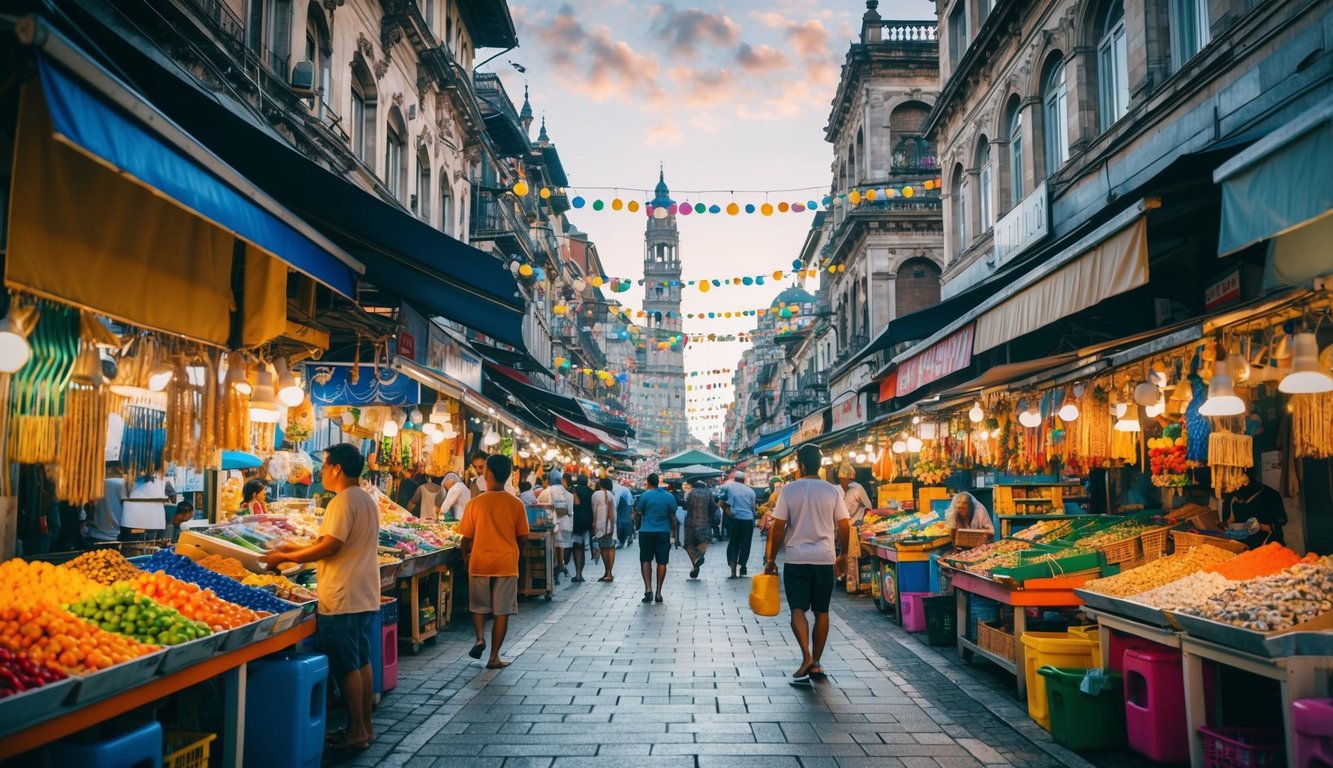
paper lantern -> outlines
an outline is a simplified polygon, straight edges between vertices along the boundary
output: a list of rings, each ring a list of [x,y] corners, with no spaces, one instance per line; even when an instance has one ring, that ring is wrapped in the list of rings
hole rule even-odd
[[[728,215],[734,216],[739,214],[740,208],[738,204],[734,202],[730,202],[726,207],[726,211]]]
[[[707,207],[702,203],[696,203],[694,206],[694,213],[706,213]]]
[[[709,206],[708,211],[711,214],[718,214],[721,212],[721,208],[718,204],[714,204]]]
[[[910,198],[914,196],[914,191],[913,187],[909,186],[905,186],[902,191],[902,195],[906,198]]]
[[[514,194],[520,197],[526,196],[529,191],[529,187],[526,181],[520,180],[512,187]]]
[[[589,283],[594,287],[600,287],[604,284],[605,280],[602,276],[598,275],[594,275],[589,278]]]
[[[655,207],[652,212],[653,218],[659,220],[667,218],[668,214],[667,209],[660,207]]]
[[[861,201],[861,194],[856,190],[852,190],[847,196],[848,201],[853,205],[858,205]]]
[[[521,264],[518,269],[519,274],[524,277],[531,277],[534,273],[534,268],[529,264]]]
[[[761,207],[761,212],[763,216],[770,216],[774,213],[774,208],[772,204],[765,202]]]
[[[703,293],[707,293],[711,288],[711,284],[706,281],[699,281],[698,285],[699,291]]]
[[[632,200],[627,203],[627,207],[628,211],[632,213],[636,213],[640,209],[640,205],[638,201]]]
[[[873,202],[876,198],[878,194],[877,190],[872,188],[866,191],[864,195],[865,201],[869,202]]]
[[[797,213],[801,213],[807,210],[807,206],[800,203],[792,203],[791,208],[792,212]]]
[[[583,208],[586,202],[584,198],[580,196],[575,196],[571,201],[572,208],[579,209]]]
[[[550,189],[546,187],[542,187],[539,192],[539,197],[544,200],[551,198],[551,193]]]
[[[751,214],[755,213],[756,207],[752,204],[746,204],[744,209],[747,214]]]

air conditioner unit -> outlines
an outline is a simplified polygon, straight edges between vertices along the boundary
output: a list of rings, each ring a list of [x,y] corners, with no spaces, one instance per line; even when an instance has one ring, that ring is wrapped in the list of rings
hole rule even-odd
[[[290,82],[291,90],[296,94],[302,96],[315,96],[315,75],[313,62],[306,60],[297,62],[292,71]]]

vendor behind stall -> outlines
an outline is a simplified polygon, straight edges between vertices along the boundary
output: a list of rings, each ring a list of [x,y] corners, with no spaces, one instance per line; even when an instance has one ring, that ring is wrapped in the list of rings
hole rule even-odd
[[[1249,523],[1251,535],[1242,540],[1251,550],[1269,542],[1285,544],[1283,528],[1287,521],[1285,509],[1279,493],[1259,480],[1260,469],[1256,466],[1248,471],[1246,485],[1223,498],[1220,514],[1222,525]]]
[[[960,492],[953,497],[945,521],[946,526],[952,533],[961,530],[985,530],[993,533],[994,527],[988,510],[972,494],[965,492]]]

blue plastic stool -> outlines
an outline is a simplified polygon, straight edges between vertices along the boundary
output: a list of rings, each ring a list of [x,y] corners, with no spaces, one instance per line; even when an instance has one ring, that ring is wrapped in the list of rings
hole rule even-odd
[[[280,653],[252,662],[248,665],[247,680],[244,764],[258,766],[270,765],[288,768],[319,768],[324,745],[328,667],[328,658],[321,654]]]
[[[163,731],[159,722],[151,722],[124,733],[96,742],[83,743],[75,741],[58,742],[49,746],[46,751],[52,766],[79,766],[83,768],[159,768],[163,763]]]

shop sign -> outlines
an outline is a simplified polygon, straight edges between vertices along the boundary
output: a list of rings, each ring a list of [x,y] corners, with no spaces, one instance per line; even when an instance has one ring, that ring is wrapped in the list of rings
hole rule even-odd
[[[994,247],[994,266],[997,270],[1049,235],[1049,211],[1047,185],[1043,183],[995,224],[993,237]]]
[[[793,435],[791,441],[791,445],[795,446],[808,441],[822,434],[824,417],[822,411],[807,417],[801,421],[798,429]]]
[[[321,406],[409,405],[421,403],[420,386],[412,379],[391,368],[377,368],[371,365],[356,366],[344,363],[306,364],[305,376],[309,383],[311,403]],[[357,375],[353,377],[354,368]]]
[[[400,318],[403,328],[398,337],[398,355],[417,363],[425,364],[426,345],[429,335],[430,322],[418,312],[405,304],[401,306]]]
[[[1241,285],[1240,270],[1236,269],[1210,285],[1205,290],[1205,309],[1210,310],[1241,297]]]
[[[432,323],[429,329],[430,344],[428,349],[426,365],[445,374],[475,391],[482,391],[482,358],[458,342],[443,329]]]
[[[866,419],[867,393],[861,393],[852,397],[848,397],[832,406],[832,429],[835,431],[863,423]]]
[[[970,365],[974,334],[974,324],[970,323],[921,353],[899,364],[897,371],[897,395],[902,396]]]
[[[879,384],[878,399],[878,403],[885,403],[897,396],[897,371],[889,373]]]

